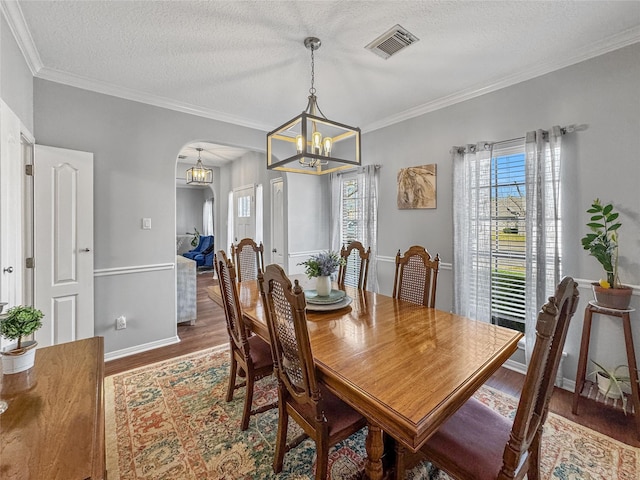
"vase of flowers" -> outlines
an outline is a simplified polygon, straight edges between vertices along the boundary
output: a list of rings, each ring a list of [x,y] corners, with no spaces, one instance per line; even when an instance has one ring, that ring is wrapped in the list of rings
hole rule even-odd
[[[344,264],[344,261],[337,252],[327,251],[312,256],[298,265],[305,265],[305,274],[310,278],[317,278],[316,283],[316,289],[318,296],[328,296],[331,292],[331,276],[337,271],[340,266]]]
[[[618,273],[618,252],[619,240],[618,231],[622,224],[618,220],[619,214],[613,208],[612,204],[603,205],[600,200],[596,198],[587,212],[591,214],[590,221],[587,225],[591,231],[584,236],[581,240],[584,249],[589,251],[590,255],[594,256],[602,266],[606,275],[606,278],[592,284],[595,298],[598,305],[609,308],[618,309],[626,309],[629,305],[632,292],[631,288],[620,284]]]

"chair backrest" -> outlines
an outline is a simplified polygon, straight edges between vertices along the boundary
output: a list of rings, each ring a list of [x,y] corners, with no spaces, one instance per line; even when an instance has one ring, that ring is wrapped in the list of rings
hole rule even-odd
[[[305,313],[306,303],[304,292],[297,279],[293,286],[281,267],[274,264],[266,267],[264,274],[260,273],[258,279],[267,322],[270,334],[272,350],[274,358],[274,373],[291,397],[298,403],[308,403],[315,407],[320,396],[308,333]]]
[[[263,256],[264,248],[262,242],[258,246],[252,238],[244,238],[235,245],[231,245],[232,256],[235,260],[237,272],[237,281],[243,281],[257,279],[258,274],[258,270],[264,270]]]
[[[396,264],[393,293],[392,297],[433,308],[435,304],[438,270],[440,259],[438,253],[433,260],[431,256],[423,246],[411,246],[402,257],[399,249],[396,258]]]
[[[357,241],[352,241],[347,245],[343,246],[340,252],[340,256],[345,262],[340,266],[338,276],[338,285],[343,286],[347,285],[355,287],[359,289],[365,289],[367,281],[369,263],[371,248],[369,247],[366,251],[361,242]]]
[[[247,338],[247,332],[243,318],[236,286],[235,271],[233,266],[223,250],[219,250],[214,257],[214,265],[219,281],[220,288],[227,324],[227,329],[233,346],[243,352],[246,358],[249,354],[249,348]]]
[[[565,277],[559,284],[553,297],[543,306],[538,314],[536,326],[536,340],[531,357],[509,439],[503,454],[503,466],[500,478],[511,478],[521,462],[521,458],[529,449],[536,435],[540,435],[548,413],[549,403],[569,324],[578,304],[579,295],[576,282],[570,277]]]

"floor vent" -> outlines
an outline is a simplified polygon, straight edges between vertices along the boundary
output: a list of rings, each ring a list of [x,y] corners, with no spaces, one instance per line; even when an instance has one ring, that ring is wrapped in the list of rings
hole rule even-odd
[[[387,59],[402,50],[419,40],[418,38],[399,25],[396,25],[366,46],[365,48],[370,50],[385,59]]]

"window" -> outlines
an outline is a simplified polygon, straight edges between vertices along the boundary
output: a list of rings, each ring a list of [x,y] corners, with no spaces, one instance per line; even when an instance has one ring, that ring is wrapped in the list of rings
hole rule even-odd
[[[525,332],[525,275],[526,269],[525,254],[526,238],[525,234],[526,200],[525,165],[524,145],[521,147],[506,149],[494,148],[490,164],[490,175],[485,177],[489,179],[490,199],[490,227],[491,237],[489,254],[491,259],[491,322]]]
[[[529,362],[535,339],[535,324],[538,310],[553,293],[560,278],[562,253],[560,242],[562,233],[561,198],[562,128],[554,125],[549,131],[539,130],[527,132],[524,138],[496,143],[481,142],[452,149],[453,172],[454,282],[461,287],[454,290],[454,311],[461,315],[518,329],[525,332],[525,358]]]
[[[338,251],[343,246],[355,240],[360,241],[366,249],[371,247],[368,278],[368,288],[377,292],[376,268],[375,263],[377,239],[377,213],[378,171],[379,165],[367,165],[348,173],[331,174],[331,192],[332,201],[331,224],[331,250]],[[351,272],[357,278],[358,272]],[[350,272],[346,272],[349,277]]]

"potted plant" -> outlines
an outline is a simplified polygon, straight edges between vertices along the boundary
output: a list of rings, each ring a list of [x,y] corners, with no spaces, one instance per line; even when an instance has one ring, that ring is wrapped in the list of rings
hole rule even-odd
[[[21,372],[32,367],[34,363],[36,341],[23,341],[23,337],[29,336],[37,330],[42,327],[43,312],[31,306],[16,306],[9,309],[6,314],[0,315],[0,335],[12,340],[17,340],[17,343],[10,345],[0,353],[2,358],[3,373],[8,374]]]
[[[331,275],[335,273],[341,265],[345,263],[344,259],[340,257],[338,253],[330,251],[326,251],[312,256],[305,261],[297,265],[305,265],[305,274],[310,278],[317,278],[316,289],[318,296],[328,296],[331,292]]]
[[[595,361],[590,361],[596,366],[596,370],[591,373],[596,375],[598,390],[606,397],[614,399],[622,399],[624,413],[626,414],[626,409],[627,399],[623,387],[630,388],[630,383],[631,379],[628,373],[628,365],[619,365],[610,371]]]
[[[629,305],[632,292],[631,288],[620,284],[618,273],[618,254],[619,240],[618,231],[622,224],[618,221],[619,213],[614,211],[612,203],[603,205],[597,197],[586,212],[591,214],[590,220],[587,225],[591,231],[584,236],[581,240],[583,248],[589,251],[589,254],[595,257],[605,270],[606,278],[592,284],[595,298],[598,305],[609,308],[618,309],[626,309]]]

